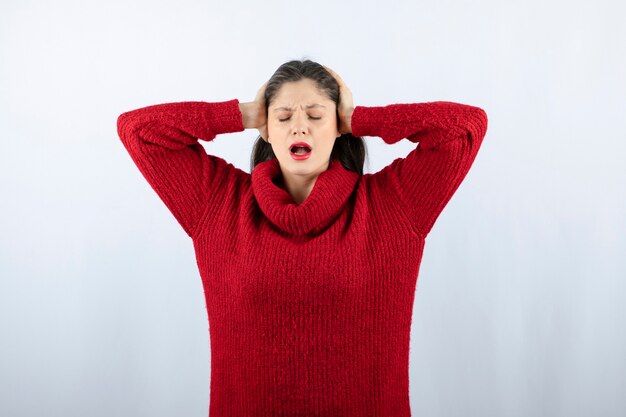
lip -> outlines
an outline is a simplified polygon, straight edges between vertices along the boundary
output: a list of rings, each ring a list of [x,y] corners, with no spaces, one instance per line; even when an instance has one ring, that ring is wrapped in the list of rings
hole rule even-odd
[[[290,145],[289,145],[288,149],[290,149],[295,146],[305,146],[312,150],[312,146],[309,144],[305,142],[299,141],[301,142],[295,142]]]
[[[289,153],[293,160],[305,160],[309,158],[311,156],[312,152],[312,148],[308,143],[304,142],[293,142],[289,147]],[[306,154],[302,155],[295,154],[291,152],[291,148],[295,146],[305,146],[311,150]]]
[[[307,153],[308,154],[300,155],[294,154],[290,152],[291,157],[296,160],[304,160],[308,159],[311,155],[311,152]]]

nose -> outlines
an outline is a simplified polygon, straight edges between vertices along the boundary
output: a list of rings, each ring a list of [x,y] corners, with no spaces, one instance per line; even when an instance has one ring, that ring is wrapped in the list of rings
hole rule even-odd
[[[293,130],[293,134],[296,135],[300,134],[304,134],[306,133],[306,129],[302,127],[300,128],[294,128]]]
[[[297,116],[293,118],[294,122],[294,124],[292,128],[292,134],[295,135],[301,134],[305,134],[308,132],[308,128],[305,122],[303,121],[307,118],[305,113],[304,118],[300,115]]]

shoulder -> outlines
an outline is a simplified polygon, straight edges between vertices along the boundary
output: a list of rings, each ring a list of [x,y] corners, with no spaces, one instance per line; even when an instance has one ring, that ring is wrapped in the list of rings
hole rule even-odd
[[[396,184],[391,179],[389,174],[394,168],[396,161],[377,172],[364,174],[359,181],[356,200],[357,204],[356,210],[365,210],[363,217],[369,220],[371,228],[378,230],[382,227],[386,232],[395,231],[399,235],[403,235],[408,231],[412,231],[411,236],[416,236],[421,238],[421,234],[416,230],[399,196]]]
[[[244,195],[251,189],[251,175],[233,164],[218,156],[210,155],[209,157],[213,166],[213,177],[210,182],[211,186],[205,190],[206,210],[203,214],[200,220],[200,228],[206,227],[210,219],[216,219],[221,216],[228,215],[236,212],[235,207],[242,200]]]

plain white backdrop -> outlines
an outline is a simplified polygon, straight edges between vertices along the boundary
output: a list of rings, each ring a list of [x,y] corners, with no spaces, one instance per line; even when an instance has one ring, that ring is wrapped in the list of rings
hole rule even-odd
[[[626,106],[624,5],[617,1],[358,1],[262,2],[174,1],[1,1],[0,12],[0,415],[10,417],[58,416],[125,417],[207,416],[209,398],[210,354],[208,320],[192,243],[132,162],[117,136],[116,117],[123,112],[152,104],[177,101],[249,101],[278,66],[289,59],[311,58],[336,70],[351,88],[356,106],[446,100],[481,106],[489,116],[489,129],[475,164],[428,236],[415,296],[410,359],[410,396],[413,415],[439,417],[626,416],[626,192]],[[249,172],[249,155],[257,131],[220,135],[204,148]],[[366,172],[375,172],[414,147],[408,140],[392,146],[369,136]]]

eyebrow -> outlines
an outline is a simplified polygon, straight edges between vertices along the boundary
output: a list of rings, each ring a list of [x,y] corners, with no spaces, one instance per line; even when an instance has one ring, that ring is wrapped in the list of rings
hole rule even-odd
[[[314,103],[314,104],[307,105],[306,108],[309,109],[315,107],[324,107],[325,109],[325,106],[318,103]],[[284,107],[280,107],[273,110],[273,112],[275,112],[283,110],[292,111],[292,108],[282,106]]]

